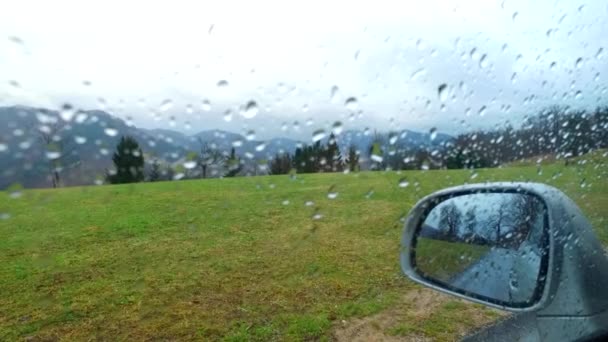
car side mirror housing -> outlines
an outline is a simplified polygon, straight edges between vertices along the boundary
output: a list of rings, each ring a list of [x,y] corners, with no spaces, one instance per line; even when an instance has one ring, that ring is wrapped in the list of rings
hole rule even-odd
[[[442,190],[424,198],[415,205],[407,218],[402,238],[401,263],[403,272],[414,281],[442,292],[489,306],[510,311],[534,313],[539,319],[539,328],[551,335],[551,329],[564,325],[566,321],[551,319],[557,317],[575,319],[581,324],[573,338],[579,338],[608,327],[608,262],[602,246],[580,209],[562,192],[547,185],[535,183],[488,183],[461,186]]]

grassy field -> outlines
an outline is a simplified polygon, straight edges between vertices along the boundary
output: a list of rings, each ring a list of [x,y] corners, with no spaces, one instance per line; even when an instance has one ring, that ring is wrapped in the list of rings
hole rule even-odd
[[[280,176],[203,180],[13,192],[0,197],[0,340],[145,340],[324,340],[336,338],[343,324],[390,311],[401,320],[373,324],[379,333],[399,337],[426,337],[441,340],[457,339],[464,331],[475,327],[461,316],[477,315],[487,321],[496,318],[495,311],[448,298],[435,305],[426,305],[424,314],[416,312],[422,289],[402,276],[398,262],[403,217],[419,198],[443,187],[483,181],[539,181],[557,186],[571,196],[589,216],[604,244],[608,243],[605,213],[608,203],[607,168],[593,164],[567,166],[551,165],[472,171],[425,171],[298,175],[296,179]],[[407,188],[397,186],[404,176],[410,182]],[[328,188],[339,193],[335,199],[328,199]]]

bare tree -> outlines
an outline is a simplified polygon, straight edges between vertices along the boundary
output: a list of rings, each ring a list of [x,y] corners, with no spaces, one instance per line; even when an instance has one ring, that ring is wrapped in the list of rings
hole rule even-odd
[[[48,170],[53,189],[60,186],[61,179],[60,174],[63,169],[76,165],[80,161],[76,153],[76,147],[71,143],[66,143],[67,133],[66,126],[57,120],[57,121],[40,126],[37,131],[40,142],[44,151],[44,155],[48,161]]]
[[[449,203],[441,208],[440,215],[440,219],[439,223],[440,227],[447,227],[447,234],[449,238],[455,238],[462,223],[462,214],[458,208],[453,203]]]
[[[201,174],[202,178],[207,178],[208,172],[211,167],[216,166],[220,166],[224,164],[225,157],[218,149],[211,146],[207,143],[199,139],[199,142],[201,146],[200,153],[198,157],[198,164],[201,169]]]

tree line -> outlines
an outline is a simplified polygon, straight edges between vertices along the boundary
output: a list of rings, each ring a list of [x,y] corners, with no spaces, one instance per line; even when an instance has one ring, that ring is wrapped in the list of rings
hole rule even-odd
[[[490,130],[480,130],[461,134],[437,146],[400,146],[394,143],[394,132],[384,136],[376,134],[366,151],[362,151],[352,144],[345,151],[341,151],[336,136],[332,133],[324,144],[320,139],[311,145],[299,145],[293,154],[288,152],[278,153],[269,160],[258,160],[251,165],[257,174],[258,168],[270,174],[309,173],[325,172],[358,171],[362,168],[362,160],[366,162],[366,170],[444,169],[483,168],[497,167],[507,163],[532,157],[550,154],[565,160],[584,154],[596,149],[608,147],[608,107],[597,108],[593,111],[575,110],[565,107],[553,106],[525,119],[520,128],[510,125]],[[162,166],[158,159],[153,160],[149,167],[145,167],[144,156],[136,140],[132,137],[122,137],[113,155],[114,169],[107,174],[107,181],[114,183],[167,180],[187,178],[232,177],[245,174],[248,164],[237,155],[234,148],[229,151],[222,151],[202,141],[200,151],[187,154],[184,164],[174,166],[168,165]]]

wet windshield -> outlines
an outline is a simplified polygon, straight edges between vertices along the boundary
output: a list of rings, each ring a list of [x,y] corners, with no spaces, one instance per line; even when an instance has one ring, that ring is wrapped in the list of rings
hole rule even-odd
[[[80,2],[12,2],[0,14],[0,340],[149,340],[367,340],[406,339],[454,340],[507,314],[419,287],[402,275],[398,261],[400,238],[407,213],[423,196],[448,186],[495,181],[539,181],[561,189],[581,207],[604,245],[608,245],[606,225],[608,133],[607,68],[608,7],[602,1],[471,1],[458,4],[440,0],[397,4],[392,2],[264,3],[241,1],[220,3]],[[540,241],[534,206],[522,222],[493,226],[486,222],[505,206],[497,202],[477,212],[461,207],[462,222],[475,217],[480,225],[461,238],[515,256]],[[452,262],[430,253],[433,271],[448,275]],[[440,211],[429,227],[445,226]],[[455,248],[456,259],[468,253]],[[496,280],[506,275],[497,269]]]

